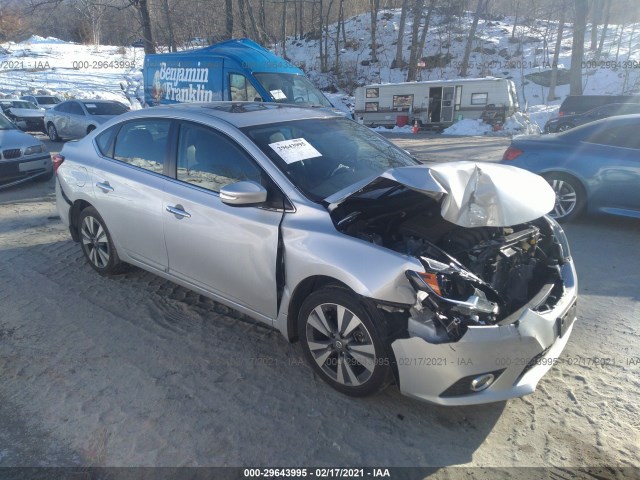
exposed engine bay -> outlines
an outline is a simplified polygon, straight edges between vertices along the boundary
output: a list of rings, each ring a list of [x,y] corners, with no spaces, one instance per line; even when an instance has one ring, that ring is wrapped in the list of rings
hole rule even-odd
[[[547,285],[557,285],[549,291],[549,296],[561,297],[559,267],[564,261],[562,250],[555,238],[550,223],[543,217],[533,221],[508,227],[460,227],[443,219],[440,213],[440,200],[399,186],[391,189],[380,198],[351,198],[333,211],[332,216],[337,227],[343,233],[419,259],[425,268],[425,272],[407,272],[407,276],[418,293],[418,301],[411,311],[411,319],[418,319],[424,329],[422,336],[426,335],[435,343],[458,340],[470,325],[493,325],[499,323],[528,303]]]

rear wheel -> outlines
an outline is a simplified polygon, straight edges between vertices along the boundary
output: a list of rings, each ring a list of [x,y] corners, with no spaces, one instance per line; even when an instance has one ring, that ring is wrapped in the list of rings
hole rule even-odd
[[[388,385],[391,375],[391,369],[379,332],[382,323],[348,290],[338,287],[325,287],[310,294],[301,306],[298,319],[298,332],[307,361],[323,380],[337,390],[350,396],[365,396],[378,392]]]
[[[102,218],[94,207],[86,207],[80,214],[78,220],[78,225],[80,241],[85,257],[93,269],[102,275],[108,275],[120,273],[123,268],[113,244],[110,234]]]
[[[571,221],[580,215],[586,206],[586,193],[584,188],[576,178],[566,174],[553,172],[544,175],[544,177],[552,187],[556,195],[555,204],[550,216],[559,221]]]
[[[54,124],[53,123],[49,123],[47,127],[47,132],[49,137],[51,141],[57,142],[61,140],[59,136],[56,128]]]

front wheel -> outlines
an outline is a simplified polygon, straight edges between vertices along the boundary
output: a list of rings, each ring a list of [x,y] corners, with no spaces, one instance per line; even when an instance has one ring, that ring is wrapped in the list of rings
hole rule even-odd
[[[557,132],[563,132],[571,129],[574,128],[574,125],[567,123],[562,123],[564,124],[560,124],[557,128]]]
[[[123,266],[119,259],[115,249],[109,232],[102,218],[94,207],[88,207],[80,213],[78,220],[80,241],[85,257],[93,269],[102,275],[109,275],[122,272]]]
[[[554,191],[556,196],[555,204],[550,216],[561,222],[567,222],[573,220],[581,214],[586,205],[586,193],[584,188],[576,178],[566,174],[553,172],[543,175]]]
[[[379,333],[382,322],[377,320],[354,295],[345,289],[337,287],[326,287],[310,294],[301,306],[298,319],[298,332],[307,361],[323,380],[337,390],[347,395],[360,397],[372,394],[382,390],[387,386],[391,377],[391,370],[386,352]]]

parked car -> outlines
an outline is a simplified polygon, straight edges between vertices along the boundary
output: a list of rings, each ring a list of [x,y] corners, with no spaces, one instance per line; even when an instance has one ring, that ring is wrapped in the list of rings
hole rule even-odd
[[[67,139],[76,139],[81,138],[92,131],[98,126],[116,116],[129,111],[130,108],[116,101],[106,100],[70,100],[61,103],[46,111],[44,117],[47,132],[51,141],[59,141],[64,138]]]
[[[41,141],[30,135],[21,131],[4,115],[0,114],[0,188],[6,188],[29,180],[46,181],[50,179],[53,174],[52,161],[46,147]]]
[[[19,98],[30,102],[41,108],[48,109],[53,107],[62,102],[58,97],[51,95],[26,95]]]
[[[45,110],[28,101],[10,98],[0,99],[0,105],[3,113],[21,129],[25,131],[37,131],[46,133],[44,126],[44,114]]]
[[[123,262],[133,264],[225,304],[278,329],[289,341],[300,340],[307,360],[320,378],[344,394],[360,396],[377,392],[395,378],[404,394],[447,406],[497,401],[530,393],[566,345],[575,320],[576,276],[565,235],[555,220],[543,215],[553,207],[554,192],[540,176],[502,165],[461,162],[431,167],[421,164],[376,133],[348,119],[323,110],[268,103],[177,104],[140,110],[120,116],[78,142],[68,142],[57,157],[57,209],[92,268],[102,275],[119,271]]]
[[[640,218],[640,123],[640,114],[608,118],[590,123],[562,133],[539,136],[523,136],[515,137],[505,152],[501,163],[522,168],[541,175],[548,180],[556,193],[556,202],[551,216],[561,221],[572,220],[586,210],[593,213],[605,213]]]
[[[561,117],[555,117],[551,119],[545,124],[544,129],[545,133],[556,133],[568,130],[577,126],[582,125],[597,120],[609,117],[632,114],[640,114],[640,104],[631,103],[627,104],[614,103],[598,107],[581,114],[569,115],[565,115]]]
[[[640,95],[573,95],[565,97],[559,109],[559,117],[584,113],[597,107],[615,103],[640,103]]]

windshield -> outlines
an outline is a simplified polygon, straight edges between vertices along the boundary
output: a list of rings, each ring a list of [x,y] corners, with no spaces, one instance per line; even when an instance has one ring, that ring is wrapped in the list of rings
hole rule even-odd
[[[112,103],[97,103],[87,102],[83,104],[91,116],[92,115],[118,115],[127,112],[129,109],[125,106],[121,104],[116,102]]]
[[[44,96],[40,97],[36,97],[37,100],[39,104],[44,105],[54,105],[60,103],[60,101],[58,98],[51,96]]]
[[[16,129],[16,126],[8,119],[4,116],[5,115],[0,114],[0,130],[5,130]]]
[[[309,198],[317,202],[360,181],[377,176],[391,168],[414,165],[418,163],[402,150],[395,146],[379,135],[349,119],[341,118],[303,120],[246,127],[242,129],[289,179]]]
[[[13,101],[12,103],[12,107],[14,108],[29,109],[33,109],[38,110],[39,108],[34,104],[30,102],[26,101]]]
[[[292,103],[309,106],[333,107],[326,97],[303,75],[281,73],[256,73],[254,76],[271,96],[272,100],[278,103]]]

